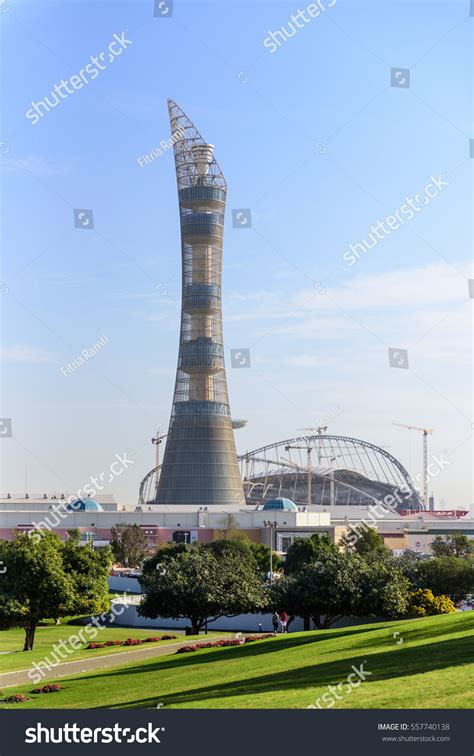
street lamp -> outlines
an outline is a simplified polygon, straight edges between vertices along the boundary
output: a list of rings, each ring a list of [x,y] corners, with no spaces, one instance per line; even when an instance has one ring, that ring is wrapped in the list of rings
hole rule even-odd
[[[274,539],[273,532],[279,524],[275,521],[271,521],[263,520],[263,524],[265,528],[270,528],[270,585],[273,581],[273,545]]]

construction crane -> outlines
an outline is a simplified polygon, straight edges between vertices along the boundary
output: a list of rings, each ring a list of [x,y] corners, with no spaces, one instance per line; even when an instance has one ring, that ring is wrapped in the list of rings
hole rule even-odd
[[[282,458],[285,463],[297,469],[306,470],[307,476],[307,507],[311,506],[312,502],[312,461],[311,457],[312,453],[312,447],[308,445],[307,447],[295,445],[288,445],[284,447],[286,452],[292,449],[306,449],[307,455],[307,463],[306,467],[297,464],[283,458]],[[335,504],[335,490],[334,471],[332,468],[330,476],[331,478],[330,491],[331,503]],[[321,465],[321,461],[322,457],[320,448],[318,450],[318,465]],[[329,457],[330,461],[334,462],[339,455]]]
[[[432,433],[434,429],[424,428],[398,423],[392,423],[393,425],[411,430],[414,430],[423,433],[423,499],[424,508],[428,511],[429,507],[428,478],[428,474],[427,470],[428,466],[428,450],[427,443],[428,435]]]
[[[156,458],[155,462],[156,470],[155,495],[155,499],[156,498],[158,487],[160,472],[160,446],[164,438],[168,435],[160,433],[159,428],[158,428],[156,436],[151,439],[152,444],[156,446]]]
[[[317,427],[300,428],[299,430],[309,431],[313,433],[316,431],[317,435],[320,436],[328,429],[328,426],[319,426]],[[322,464],[321,463],[320,451],[321,449],[320,445],[318,444],[317,448],[318,460],[318,465]]]
[[[306,468],[307,476],[307,503],[308,507],[311,506],[312,500],[312,460],[311,462],[312,447],[307,445],[306,449],[307,455],[307,464]],[[286,452],[292,449],[301,449],[305,447],[293,445],[288,445],[284,447]],[[290,465],[297,467],[301,467],[295,464],[290,462]]]
[[[328,428],[328,426],[317,426],[319,427],[314,427],[300,428],[297,430],[304,430],[314,432],[315,430],[317,434],[320,435],[325,432]]]

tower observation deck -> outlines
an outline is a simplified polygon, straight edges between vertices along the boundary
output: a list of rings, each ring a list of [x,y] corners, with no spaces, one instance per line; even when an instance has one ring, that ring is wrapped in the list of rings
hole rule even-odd
[[[223,228],[227,186],[225,179],[213,155],[214,146],[205,142],[193,124],[175,103],[169,99],[168,105],[174,153],[180,214],[182,262],[182,305],[179,352],[174,397],[166,446],[158,484],[155,503],[170,505],[217,505],[244,504],[245,500],[235,446],[228,396],[224,357],[221,298]]]

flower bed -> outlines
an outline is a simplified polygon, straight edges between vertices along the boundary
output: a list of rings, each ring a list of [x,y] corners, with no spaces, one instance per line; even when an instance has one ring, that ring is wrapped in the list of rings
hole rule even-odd
[[[201,643],[185,645],[177,649],[176,653],[185,653],[197,651],[206,648],[214,648],[234,646],[243,645],[248,642],[253,642],[266,639],[270,637],[274,637],[275,633],[266,633],[268,634],[252,635],[245,637],[233,639],[226,639]]]
[[[47,684],[43,686],[35,689],[31,692],[36,694],[45,693],[58,692],[62,690],[62,686],[58,684]]]
[[[28,697],[22,694],[15,694],[5,699],[6,704],[7,703],[21,703],[26,702],[31,700],[33,700]]]
[[[176,639],[178,636],[171,634],[163,634],[165,635],[149,637],[144,639],[137,639],[129,638],[125,640],[112,640],[104,642],[92,642],[87,645],[86,649],[97,649],[114,646],[131,646],[140,645],[144,643],[157,642],[164,640]]]

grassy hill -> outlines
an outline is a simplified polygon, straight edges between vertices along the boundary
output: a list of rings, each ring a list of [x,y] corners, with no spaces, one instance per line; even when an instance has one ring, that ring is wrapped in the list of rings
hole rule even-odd
[[[470,708],[474,702],[474,612],[414,620],[388,622],[324,631],[293,633],[245,646],[207,650],[152,659],[60,679],[64,690],[56,694],[37,696],[34,701],[21,705],[30,708],[77,708],[126,707],[155,708],[159,703],[171,708],[307,708],[328,691],[328,685],[336,686],[346,681],[354,666],[370,673],[365,681],[335,702],[334,708]],[[17,692],[29,693],[33,685],[6,690],[7,695]]]
[[[25,652],[21,651],[24,641],[24,629],[18,628],[0,631],[0,674],[21,670],[28,670],[34,662],[38,662],[48,656],[54,661],[54,656],[51,655],[55,644],[79,632],[84,627],[80,624],[64,622],[60,625],[56,625],[51,621],[47,621],[38,626],[36,632],[34,650]],[[114,655],[128,650],[122,646],[90,650],[86,650],[88,641],[103,642],[111,640],[125,640],[129,638],[144,638],[166,634],[175,634],[172,630],[159,630],[154,628],[144,629],[125,628],[112,625],[98,631],[95,638],[89,638],[87,634],[84,636],[87,642],[77,647],[63,661],[74,661],[80,659],[90,659],[95,656]],[[174,641],[162,641],[149,646],[166,645]],[[184,635],[180,633],[179,638],[184,640]]]

